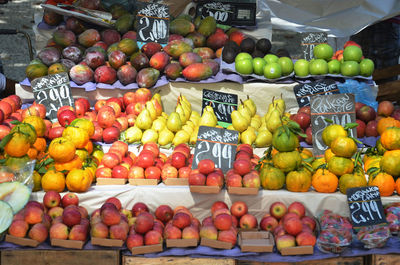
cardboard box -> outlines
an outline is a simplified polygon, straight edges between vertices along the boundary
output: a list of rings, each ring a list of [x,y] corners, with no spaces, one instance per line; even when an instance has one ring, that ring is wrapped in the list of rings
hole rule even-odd
[[[255,188],[239,187],[228,187],[227,190],[229,194],[242,195],[257,195],[259,191],[259,188]]]
[[[219,249],[231,249],[233,248],[233,244],[228,242],[224,242],[222,241],[205,238],[201,238],[201,240],[200,245],[205,246],[206,246]]]
[[[84,244],[85,246],[86,241],[72,240],[66,240],[53,238],[50,240],[52,246],[57,246],[65,248],[79,249],[83,249]]]
[[[91,243],[92,245],[96,245],[110,247],[122,247],[124,243],[124,241],[123,240],[115,239],[108,239],[92,237],[91,239]]]
[[[97,178],[96,181],[96,185],[125,185],[127,181],[126,179],[116,178]]]
[[[130,185],[134,185],[138,186],[143,185],[154,186],[158,185],[158,182],[160,182],[156,179],[129,179],[129,183]]]
[[[188,178],[168,178],[163,181],[165,185],[176,186],[187,186],[189,185],[188,180]]]
[[[198,245],[198,240],[193,238],[194,239],[166,239],[166,244],[167,248],[176,247],[182,247],[180,248],[187,247],[197,247]]]
[[[312,246],[298,246],[294,247],[290,247],[282,249],[280,252],[282,256],[293,255],[312,255],[314,252],[314,247]]]
[[[23,246],[36,247],[40,244],[40,242],[29,238],[23,238],[17,237],[7,234],[5,238],[5,241],[8,242],[13,243],[17,245]]]
[[[155,244],[157,245],[152,245],[144,246],[134,247],[130,249],[132,254],[133,255],[137,255],[151,253],[162,252],[163,250],[163,244]]]
[[[221,191],[221,187],[215,186],[197,186],[191,185],[190,188],[190,192],[194,193],[209,194],[216,194],[220,192]]]
[[[241,231],[243,232],[239,232],[239,238],[238,243],[240,247],[242,252],[273,252],[274,243],[274,239],[272,234],[270,232],[264,231]]]

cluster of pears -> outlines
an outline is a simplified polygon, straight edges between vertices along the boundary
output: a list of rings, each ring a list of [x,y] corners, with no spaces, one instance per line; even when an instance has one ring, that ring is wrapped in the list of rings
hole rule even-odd
[[[151,110],[146,106],[138,116],[134,126],[125,131],[125,140],[129,143],[133,143],[140,142],[144,144],[148,142],[153,142],[157,143],[161,146],[178,145],[182,143],[189,143],[190,138],[200,121],[200,115],[191,109],[191,105],[185,96],[180,95],[177,101],[177,105],[174,112],[169,115],[162,111],[155,112]]]
[[[259,148],[270,146],[272,141],[272,134],[278,127],[282,125],[282,118],[285,114],[286,107],[285,102],[282,98],[278,99],[273,99],[269,105],[267,113],[263,117],[257,114],[257,108],[253,100],[247,97],[247,99],[238,106],[238,109],[233,111],[231,115],[232,123],[227,129],[237,130],[240,134],[240,142],[246,144],[253,145]]]

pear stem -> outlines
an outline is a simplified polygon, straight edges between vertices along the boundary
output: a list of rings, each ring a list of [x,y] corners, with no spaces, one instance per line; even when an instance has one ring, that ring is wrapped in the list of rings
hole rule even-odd
[[[247,95],[247,99],[250,99],[249,96],[250,95]]]
[[[241,98],[240,100],[241,104],[243,105],[244,104]]]

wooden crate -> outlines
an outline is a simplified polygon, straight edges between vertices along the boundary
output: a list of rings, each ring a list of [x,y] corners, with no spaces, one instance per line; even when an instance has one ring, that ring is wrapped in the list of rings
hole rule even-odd
[[[369,264],[372,265],[395,265],[400,264],[400,255],[393,254],[390,254],[386,255],[371,255]]]
[[[150,258],[146,258],[130,256],[123,256],[122,261],[122,265],[161,265],[159,264],[168,265],[205,265],[203,264],[212,265],[235,265],[236,263],[234,259],[223,259],[201,258],[179,257],[168,257]]]
[[[101,265],[120,265],[120,250],[44,250],[35,249],[31,250],[1,250],[1,264],[13,265],[34,264],[70,265],[94,265],[92,264]]]
[[[293,263],[287,262],[272,263],[270,262],[264,262],[242,261],[237,261],[236,265],[323,265],[361,265],[365,264],[364,259],[364,257],[337,257],[339,258],[335,258],[320,260],[312,260],[300,262]],[[387,265],[392,263],[386,263]]]

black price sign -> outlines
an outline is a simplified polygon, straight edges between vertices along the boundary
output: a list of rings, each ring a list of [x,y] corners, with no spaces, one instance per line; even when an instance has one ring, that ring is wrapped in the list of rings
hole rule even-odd
[[[219,92],[211,90],[203,89],[202,98],[202,109],[210,105],[213,109],[218,121],[218,124],[223,127],[228,127],[232,122],[231,118],[231,114],[233,110],[237,109],[238,103],[238,96],[234,94]]]
[[[377,225],[378,224],[387,223],[384,212],[379,191],[378,186],[369,186],[367,187],[360,187],[347,189],[347,201],[349,206],[350,212],[350,218],[354,228],[365,226]]]
[[[355,123],[356,119],[355,110],[355,98],[353,94],[344,93],[346,94],[320,95],[312,96],[310,101],[311,115],[311,121],[313,140],[313,150],[314,156],[319,157],[323,156],[325,150],[329,148],[324,143],[322,139],[322,131],[330,124],[324,119],[329,119],[333,121],[334,124],[339,124],[344,126],[348,123]],[[356,128],[350,130],[350,137],[356,137]]]
[[[214,17],[217,23],[219,24],[230,25],[232,18],[234,14],[234,10],[232,5],[228,3],[218,2],[208,2],[210,3],[205,3],[202,7],[201,14],[203,19],[204,17],[210,16]]]
[[[299,84],[294,87],[294,93],[299,106],[299,107],[308,106],[310,105],[310,97],[314,95],[324,95],[339,94],[340,92],[334,80],[329,79],[325,79],[323,80],[319,80],[314,82],[302,84]]]
[[[34,79],[31,83],[35,100],[38,103],[45,105],[46,109],[46,116],[49,120],[53,121],[57,121],[57,112],[60,107],[65,106],[70,106],[74,107],[74,101],[71,92],[69,78],[67,73],[60,73],[58,74],[50,75],[39,78]]]
[[[303,58],[307,60],[310,60],[314,58],[313,51],[315,46],[319,44],[326,43],[327,43],[327,33],[323,32],[309,32],[307,33],[301,33],[301,45],[303,53]]]
[[[230,169],[231,169],[235,158],[236,150],[239,138],[239,134],[237,131],[205,126],[199,126],[198,136],[194,153],[194,156],[192,164],[192,168],[196,169],[199,162],[204,159],[210,159],[214,161],[216,168],[221,168],[224,173]]]
[[[154,3],[142,3],[138,3],[139,8],[136,16],[137,20],[137,40],[140,42],[156,42],[162,44],[168,43],[169,33],[169,18],[170,20],[169,10],[168,6],[162,4]]]

